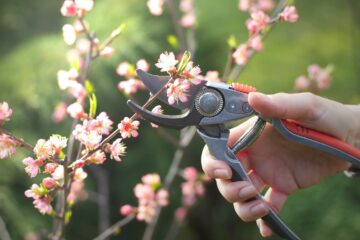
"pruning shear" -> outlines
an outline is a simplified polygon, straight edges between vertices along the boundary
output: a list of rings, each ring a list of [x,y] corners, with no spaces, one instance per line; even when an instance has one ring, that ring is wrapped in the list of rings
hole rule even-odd
[[[251,87],[238,84],[229,85],[224,83],[214,82],[204,80],[200,84],[191,86],[188,93],[189,98],[187,102],[178,102],[170,106],[183,110],[188,110],[180,115],[165,115],[153,113],[130,100],[128,102],[129,107],[143,118],[154,123],[165,127],[179,129],[189,126],[196,126],[198,133],[207,145],[211,153],[216,159],[224,161],[231,167],[233,175],[232,181],[251,181],[246,171],[237,157],[236,153],[246,149],[259,137],[267,122],[271,123],[275,129],[288,139],[323,151],[341,158],[352,163],[354,167],[360,168],[360,151],[336,138],[315,130],[307,128],[293,121],[284,119],[264,119],[249,106],[248,101],[248,92],[255,90]],[[228,147],[229,130],[225,125],[225,123],[246,118],[253,115],[259,116],[256,122],[232,147]],[[275,233],[283,239],[292,240],[296,240],[300,239],[280,218],[272,208],[269,213],[262,218]],[[141,70],[137,70],[138,76],[151,93],[155,94],[167,84],[170,78],[169,76],[158,76],[147,73]],[[158,99],[167,104],[169,99],[164,91],[158,95]],[[262,199],[262,195],[258,194],[255,199]]]

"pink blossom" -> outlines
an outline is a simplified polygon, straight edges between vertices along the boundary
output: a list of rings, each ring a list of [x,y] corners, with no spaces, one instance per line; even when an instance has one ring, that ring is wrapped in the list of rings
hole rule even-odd
[[[193,0],[181,0],[180,3],[180,7],[179,7],[181,11],[185,12],[185,13],[194,11]]]
[[[299,91],[303,91],[309,88],[311,84],[310,80],[306,77],[302,75],[303,76],[298,77],[295,82],[295,89]]]
[[[100,57],[105,58],[107,58],[112,57],[115,51],[114,48],[106,46],[105,48],[100,51]]]
[[[102,140],[102,136],[98,133],[95,131],[91,131],[89,132],[85,132],[78,140],[84,144],[87,148],[91,150],[96,148],[100,143]]]
[[[16,152],[16,148],[19,144],[8,135],[4,134],[0,135],[0,159],[3,159],[15,154]]]
[[[12,115],[13,111],[9,106],[7,102],[3,102],[1,103],[0,104],[0,125],[2,125],[5,121],[9,120],[10,116]]]
[[[167,53],[169,52],[165,52],[161,54],[158,60],[158,61],[159,62],[154,65],[159,68],[161,72],[171,72],[176,71],[176,67],[175,67],[178,62],[178,59],[177,61],[173,52]]]
[[[293,23],[298,21],[299,17],[299,16],[295,7],[296,6],[287,6],[279,16],[280,19],[286,21]]]
[[[67,138],[65,137],[60,136],[60,135],[55,134],[51,136],[48,141],[52,149],[51,150],[51,155],[53,156],[57,156],[62,150],[62,149],[66,148],[67,144]]]
[[[69,203],[73,203],[79,200],[84,200],[88,198],[88,194],[84,189],[84,182],[82,181],[74,181],[71,185],[70,191],[68,196],[67,200]]]
[[[88,121],[89,120],[84,120],[84,122],[83,124],[88,131],[96,131],[98,134],[103,135],[108,135],[112,129],[112,127],[113,121],[110,120],[106,112],[101,112],[96,118]]]
[[[48,141],[47,141],[43,139],[39,139],[36,144],[33,150],[37,157],[38,158],[43,160],[47,159],[52,155],[53,151],[51,146]]]
[[[261,10],[262,11],[269,11],[273,9],[274,8],[274,4],[273,0],[240,0],[239,3],[239,9],[242,11],[248,11],[253,12]]]
[[[313,65],[308,66],[308,70],[307,68],[308,72],[309,78],[315,80],[317,78],[321,71],[322,70],[320,66],[316,64],[311,64]]]
[[[60,102],[55,108],[53,112],[52,117],[53,122],[58,123],[62,122],[66,116],[67,112],[67,106],[65,102]]]
[[[175,214],[175,218],[179,223],[183,222],[186,217],[188,211],[187,208],[183,207],[180,207],[176,209]]]
[[[140,69],[146,72],[148,72],[150,70],[150,66],[147,62],[147,61],[143,59],[139,59],[141,60],[137,61],[136,66],[137,69]]]
[[[169,202],[168,203],[169,198],[169,194],[168,191],[162,188],[163,189],[159,189],[156,194],[156,200],[159,206],[167,206]]]
[[[142,177],[142,182],[147,185],[152,187],[155,188],[160,185],[161,181],[160,180],[160,176],[158,174],[154,173],[152,174],[147,174]]]
[[[134,121],[127,117],[126,117],[118,124],[118,128],[123,139],[124,138],[137,137],[139,134],[137,130],[138,130],[140,123],[140,122],[136,120]]]
[[[25,171],[26,171],[31,178],[32,178],[36,177],[39,172],[40,167],[43,165],[43,161],[40,159],[34,160],[34,159],[30,157],[23,159],[23,164],[26,165]]]
[[[74,177],[74,181],[82,181],[87,178],[87,173],[82,169],[84,168],[77,168],[75,171]]]
[[[25,196],[29,198],[37,199],[41,197],[42,197],[42,191],[40,186],[36,184],[33,184],[30,189],[26,190],[25,192]]]
[[[196,23],[196,16],[194,12],[192,12],[185,14],[180,20],[180,25],[185,28],[191,28],[195,27]]]
[[[135,73],[134,71],[134,67],[129,63],[125,61],[126,62],[121,62],[116,69],[116,73],[121,76],[124,76],[130,78],[130,77],[134,77]]]
[[[186,66],[184,71],[182,73],[183,77],[184,77],[189,80],[194,84],[196,85],[201,83],[203,79],[202,79],[200,75],[201,71],[200,67],[198,66],[193,67],[193,63],[191,60]]]
[[[208,81],[212,81],[221,82],[220,76],[218,71],[207,71],[206,75],[205,75],[204,79]]]
[[[104,164],[102,163],[106,160],[106,156],[104,152],[100,150],[98,151],[97,151],[87,158],[86,161],[94,164]]]
[[[156,209],[156,204],[155,206],[147,205],[140,205],[138,208],[137,219],[141,221],[145,221],[147,223],[151,223],[154,217],[156,212],[155,207]]]
[[[79,119],[86,118],[87,116],[87,115],[84,111],[82,104],[78,103],[80,102],[75,102],[67,107],[67,111],[70,116],[75,119]]]
[[[51,175],[53,179],[58,180],[62,180],[64,177],[64,167],[61,165],[57,165],[56,169],[54,171]]]
[[[131,78],[131,79],[126,80],[124,81],[120,81],[118,84],[118,89],[123,92],[127,95],[131,95],[136,93],[139,89],[145,89],[145,87],[143,83],[139,80]]]
[[[253,12],[251,15],[251,19],[248,19],[246,22],[247,27],[249,31],[250,35],[253,35],[264,29],[270,21],[270,17],[267,15],[262,11],[256,11],[258,12]]]
[[[63,37],[66,44],[71,45],[73,45],[75,43],[76,39],[76,32],[74,27],[70,24],[65,24],[62,28]]]
[[[54,173],[54,172],[58,166],[58,164],[54,163],[47,163],[45,166],[44,173],[50,174]]]
[[[157,16],[162,15],[163,11],[164,0],[148,0],[147,3],[147,5],[151,14]]]
[[[163,110],[161,106],[162,105],[159,105],[155,106],[152,110],[152,112],[156,114],[161,115],[163,114]],[[158,125],[157,125],[153,123],[151,123],[151,126],[154,128],[158,128]]]
[[[128,216],[134,213],[135,211],[136,213],[136,209],[132,206],[128,204],[124,205],[120,208],[120,214],[124,216]]]
[[[262,51],[264,47],[263,48],[263,44],[261,36],[258,35],[254,37],[249,40],[248,45],[248,46],[256,51]]]
[[[90,47],[90,41],[87,39],[81,38],[83,39],[79,39],[76,43],[76,48],[78,52],[79,50],[79,53],[85,54],[89,51]]]
[[[77,12],[77,10],[75,2],[71,0],[65,0],[63,3],[62,7],[61,7],[60,11],[63,16],[69,17],[74,16]]]
[[[186,94],[190,87],[190,84],[188,80],[182,80],[178,78],[174,81],[174,82],[169,84],[168,87],[167,92],[168,102],[170,105],[174,104],[180,100],[182,102],[186,102],[188,101],[188,97],[187,94]]]
[[[192,167],[188,167],[183,170],[183,175],[184,179],[186,179],[188,181],[196,181],[198,177],[198,172],[196,168]]]
[[[250,56],[250,53],[248,48],[246,44],[241,44],[232,55],[235,60],[235,61],[238,65],[242,65],[246,64]]]
[[[122,140],[121,138],[117,138],[112,144],[107,144],[106,147],[106,151],[110,153],[112,159],[113,159],[120,162],[121,161],[122,161],[120,157],[118,156],[125,156],[126,150],[126,146],[121,142]]]
[[[48,178],[44,178],[42,181],[42,184],[45,188],[50,190],[56,187],[58,184],[53,178],[47,177]]]
[[[52,213],[53,209],[51,205],[51,201],[50,198],[43,198],[39,199],[35,199],[33,202],[35,208],[39,210],[40,213],[44,215],[44,214],[48,214]]]
[[[57,78],[59,87],[61,90],[65,90],[69,88],[73,85],[72,80],[74,80],[79,76],[77,71],[74,69],[72,69],[68,71],[63,70],[59,70],[57,73]]]
[[[83,160],[80,159],[75,161],[71,164],[71,168],[74,169],[81,168],[85,166],[86,162]]]
[[[135,187],[134,190],[135,195],[138,199],[140,205],[145,205],[153,201],[155,194],[153,187],[148,185],[138,183]]]

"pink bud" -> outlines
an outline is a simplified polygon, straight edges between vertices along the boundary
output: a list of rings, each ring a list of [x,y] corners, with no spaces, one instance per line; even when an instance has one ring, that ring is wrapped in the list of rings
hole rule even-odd
[[[48,189],[49,189],[49,190],[54,188],[57,184],[55,180],[53,178],[47,177],[48,178],[44,178],[42,181],[43,186]]]
[[[196,168],[192,167],[188,167],[183,170],[183,175],[184,179],[186,179],[188,181],[196,181],[198,174],[198,172]]]
[[[175,219],[179,222],[183,222],[186,217],[187,213],[187,209],[183,207],[179,207],[181,208],[177,208],[175,214]]]
[[[69,17],[74,16],[77,12],[77,10],[75,2],[71,0],[65,0],[60,10],[61,14],[64,16]]]
[[[134,207],[128,204],[125,205],[120,208],[120,214],[124,216],[127,216],[132,214],[137,210]]]

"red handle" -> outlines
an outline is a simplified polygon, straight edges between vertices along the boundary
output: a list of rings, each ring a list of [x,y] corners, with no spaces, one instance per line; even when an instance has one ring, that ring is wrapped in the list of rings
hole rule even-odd
[[[360,150],[334,137],[324,133],[311,129],[305,127],[295,122],[296,121],[286,120],[282,119],[281,121],[283,125],[286,129],[294,134],[322,143],[335,149],[339,150],[348,154],[360,160]],[[321,149],[324,150],[326,149]]]

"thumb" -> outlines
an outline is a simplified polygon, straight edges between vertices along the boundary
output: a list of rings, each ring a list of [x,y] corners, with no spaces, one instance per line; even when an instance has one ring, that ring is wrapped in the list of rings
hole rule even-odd
[[[303,122],[310,122],[316,120],[320,114],[317,107],[318,103],[317,98],[315,95],[308,93],[289,94],[283,93],[279,93],[271,95],[266,95],[258,92],[254,92],[249,94],[248,100],[251,107],[260,114],[265,117],[272,117],[284,119],[291,119]]]

